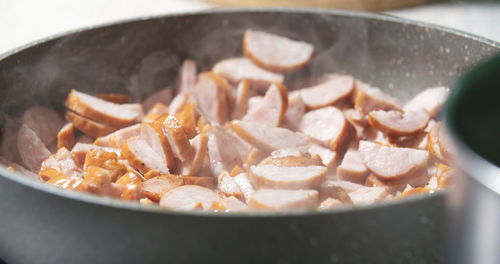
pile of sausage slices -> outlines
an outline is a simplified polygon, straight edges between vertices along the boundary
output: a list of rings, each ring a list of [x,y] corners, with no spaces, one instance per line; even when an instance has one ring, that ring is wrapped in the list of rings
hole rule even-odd
[[[236,212],[256,210],[326,210],[349,205],[368,204],[420,194],[431,193],[452,183],[456,172],[450,165],[453,159],[453,148],[443,122],[433,120],[448,96],[448,88],[438,87],[425,89],[405,103],[349,75],[328,74],[301,89],[288,90],[284,83],[286,74],[306,67],[313,56],[314,48],[311,44],[260,31],[246,30],[242,42],[244,56],[221,60],[207,72],[198,73],[195,61],[185,60],[180,68],[175,88],[165,88],[151,95],[141,103],[130,103],[127,94],[88,94],[74,90],[67,94],[65,120],[53,109],[37,105],[27,109],[20,120],[8,120],[3,129],[2,155],[0,161],[7,169],[61,188],[133,201],[143,204],[178,210],[205,210],[223,212]]]

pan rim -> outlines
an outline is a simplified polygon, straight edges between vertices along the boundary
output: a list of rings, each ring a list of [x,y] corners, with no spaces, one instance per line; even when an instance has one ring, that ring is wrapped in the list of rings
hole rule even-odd
[[[449,191],[447,190],[440,190],[430,194],[413,196],[408,198],[381,202],[369,205],[348,206],[326,211],[299,211],[269,212],[221,213],[201,211],[178,211],[161,208],[157,206],[145,206],[138,203],[73,191],[64,190],[56,187],[47,185],[42,182],[29,179],[0,165],[0,176],[16,183],[27,186],[37,191],[67,199],[115,209],[136,211],[146,213],[172,215],[181,215],[199,217],[229,217],[233,218],[272,217],[306,217],[338,214],[379,209],[397,206],[401,206],[443,196]],[[67,31],[33,41],[10,50],[0,55],[0,62],[15,54],[52,40],[78,33],[101,28],[163,18],[198,16],[203,15],[216,15],[240,13],[280,13],[311,14],[370,19],[426,28],[465,37],[500,50],[500,43],[486,38],[458,30],[445,27],[383,14],[357,11],[321,9],[317,8],[281,8],[222,8],[164,14],[123,19],[89,26]]]

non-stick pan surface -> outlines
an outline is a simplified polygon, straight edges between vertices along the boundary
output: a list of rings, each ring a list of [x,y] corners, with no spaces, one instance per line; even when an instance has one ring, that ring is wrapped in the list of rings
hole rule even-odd
[[[240,54],[240,38],[246,28],[261,29],[314,43],[317,53],[308,71],[289,78],[296,84],[306,76],[316,76],[329,72],[346,72],[405,100],[426,87],[449,84],[452,79],[480,59],[500,49],[494,42],[456,31],[380,15],[352,12],[300,9],[235,10],[231,9],[141,19],[75,32],[36,43],[4,55],[0,62],[0,111],[5,119],[15,117],[30,105],[42,104],[61,109],[64,97],[71,88],[90,92],[127,91],[136,99],[172,83],[178,66],[184,58],[196,59],[206,70],[219,59]],[[303,213],[224,215],[204,213],[179,213],[78,193],[64,191],[30,181],[0,168],[0,258],[11,264],[20,263],[442,263],[444,231],[444,193],[356,208],[346,208],[324,213]]]

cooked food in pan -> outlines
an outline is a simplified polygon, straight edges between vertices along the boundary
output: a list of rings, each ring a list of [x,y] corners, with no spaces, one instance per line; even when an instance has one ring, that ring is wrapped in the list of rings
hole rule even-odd
[[[453,149],[443,122],[434,120],[449,94],[446,87],[428,88],[406,103],[352,76],[332,73],[312,81],[302,89],[289,90],[285,85],[288,74],[305,68],[314,56],[314,48],[311,44],[260,31],[247,30],[242,39],[243,57],[225,58],[214,64],[210,71],[198,73],[196,61],[187,60],[181,65],[175,87],[167,87],[151,95],[140,103],[130,103],[127,94],[88,94],[74,89],[66,96],[64,119],[55,110],[41,106],[34,106],[26,110],[20,120],[8,120],[4,126],[1,163],[9,169],[58,187],[178,210],[208,210],[222,212],[238,212],[252,210],[326,210],[343,206],[365,204],[433,192],[451,184],[455,170],[450,167],[453,159]]]

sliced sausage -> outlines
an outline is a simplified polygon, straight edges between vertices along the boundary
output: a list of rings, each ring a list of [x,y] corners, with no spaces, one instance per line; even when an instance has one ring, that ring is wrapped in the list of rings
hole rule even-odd
[[[246,57],[250,58],[254,63],[265,69],[273,71],[295,71],[305,66],[311,59],[315,48],[310,44],[305,42],[292,40],[285,37],[264,32],[247,29],[244,34],[243,41],[243,51]]]
[[[82,177],[82,173],[81,166],[83,164],[78,164],[74,159],[70,151],[63,147],[59,149],[56,153],[52,155],[48,158],[43,161],[41,165],[40,171],[45,170],[50,168],[56,170],[61,173],[70,177],[75,178]],[[45,181],[50,180],[40,177]]]
[[[349,193],[360,188],[364,188],[364,186],[348,182],[329,179],[322,183],[320,187],[320,195],[322,199],[329,198],[333,198],[347,204],[352,204],[352,200],[348,194]]]
[[[323,210],[330,210],[341,207],[344,205],[342,202],[336,199],[332,198],[327,198],[327,199],[320,203],[319,207],[318,205],[318,210],[322,211]]]
[[[307,113],[303,116],[299,129],[306,134],[310,136],[319,143],[330,148],[335,151],[343,151],[347,144],[350,137],[352,137],[352,129],[349,123],[346,121],[342,111],[334,107],[326,107],[320,109],[314,110]]]
[[[117,104],[105,101],[99,98],[74,90],[72,90],[67,97],[65,104],[69,109],[78,114],[89,119],[99,122],[103,124],[119,128],[129,126],[136,122],[139,117],[137,111],[130,110]]]
[[[67,150],[71,150],[76,142],[75,143],[74,127],[72,123],[67,123],[67,124],[63,126],[57,134],[57,148],[59,149],[63,147],[69,149]]]
[[[192,60],[186,59],[188,60],[184,60],[178,74],[177,85],[177,89],[178,93],[185,93],[191,95],[193,95],[197,79],[197,71],[196,62]]]
[[[233,83],[237,83],[243,79],[247,79],[251,81],[252,86],[264,92],[272,83],[282,83],[284,80],[284,75],[264,70],[255,65],[252,61],[246,58],[240,57],[242,58],[231,58],[223,60],[214,65],[212,71],[219,74]]]
[[[167,115],[163,118],[159,118],[158,122],[161,126],[170,146],[172,151],[177,158],[182,162],[191,161],[195,154],[194,150],[191,145],[187,136],[179,120],[173,115]]]
[[[190,176],[182,175],[179,177],[183,180],[183,184],[186,185],[196,185],[212,189],[216,186],[215,185],[214,177],[198,176]]]
[[[324,166],[324,165],[319,156],[312,157],[302,156],[292,156],[276,157],[270,156],[259,163],[259,165],[271,165],[285,167],[295,167],[318,166]]]
[[[190,140],[190,144],[192,145],[195,150],[195,155],[192,161],[189,161],[181,165],[181,174],[186,175],[196,175],[203,165],[203,163],[208,152],[208,136],[206,133],[202,133]]]
[[[268,156],[267,153],[263,152],[256,148],[253,148],[249,153],[245,160],[245,167],[250,167],[248,166],[256,165],[266,158]]]
[[[269,210],[273,211],[280,210],[311,210],[316,208],[318,204],[318,192],[315,190],[282,190],[262,189],[255,192],[248,202],[249,208],[257,210]]]
[[[199,75],[195,90],[195,94],[198,106],[206,118],[219,124],[224,124],[228,119],[228,109],[229,109],[226,92],[228,88],[225,80],[220,76],[214,73],[206,72]]]
[[[337,163],[338,156],[337,152],[334,151],[328,148],[326,148],[317,144],[311,144],[308,150],[308,153],[313,156],[318,155],[320,158],[323,164],[328,168],[329,172],[334,169]]]
[[[18,133],[17,140],[17,148],[19,152],[20,157],[26,167],[30,170],[37,173],[40,169],[42,162],[46,159],[51,155],[50,151],[48,150],[43,142],[32,129],[27,126],[23,124],[20,129]]]
[[[220,128],[215,128],[208,132],[209,137],[208,142],[208,155],[210,166],[211,171],[214,176],[220,175],[224,171],[229,171],[237,165],[242,166],[243,161],[236,146],[234,138],[229,134]]]
[[[170,112],[168,106],[162,103],[157,103],[152,106],[143,119],[142,122],[150,123],[153,122],[161,116]]]
[[[22,119],[22,123],[31,128],[44,144],[46,147],[56,140],[57,132],[64,126],[65,122],[58,113],[54,110],[46,107],[40,106],[34,106],[27,109],[23,114]]]
[[[444,162],[444,163],[448,164],[452,163],[453,159],[452,153],[456,153],[454,150],[454,146],[450,139],[444,123],[441,121],[438,122],[432,127],[427,135],[427,148],[433,157],[440,161]]]
[[[184,185],[171,190],[163,195],[160,201],[159,205],[166,208],[183,210],[182,209],[190,208],[192,204],[201,203],[203,210],[209,210],[213,202],[219,202],[221,199],[215,192],[209,189],[200,186],[192,185]]]
[[[285,126],[293,130],[297,130],[299,128],[300,122],[306,110],[306,107],[301,97],[300,92],[293,92],[289,94],[288,98],[288,102],[287,109],[285,115]]]
[[[174,170],[176,166],[173,153],[171,147],[167,138],[163,132],[162,128],[158,124],[152,123],[142,123],[140,130],[140,135],[143,140],[147,142],[150,147],[155,151],[156,155],[159,155],[161,159],[167,163],[165,165],[169,168],[170,172]]]
[[[365,187],[349,192],[349,195],[355,206],[356,205],[366,205],[385,200],[385,199],[389,194],[386,189],[387,188],[381,187]]]
[[[75,145],[71,151],[71,155],[74,160],[79,167],[82,167],[84,164],[86,156],[89,151],[93,149],[102,149],[108,152],[112,152],[117,153],[119,156],[121,152],[120,149],[116,148],[97,146],[92,144],[80,143],[80,142],[75,144]]]
[[[251,92],[250,81],[245,79],[239,82],[236,89],[236,96],[234,105],[234,109],[232,115],[232,119],[240,119],[247,113],[248,107],[248,102],[250,98]]]
[[[106,101],[118,104],[124,104],[129,103],[130,99],[130,98],[128,95],[119,93],[99,93],[101,94],[97,94],[97,97]]]
[[[331,78],[326,81],[312,87],[304,88],[300,90],[300,95],[302,99],[306,106],[310,109],[316,109],[332,105],[344,99],[349,97],[353,91],[354,83],[354,78],[351,76],[342,75],[338,75],[335,77]]]
[[[218,186],[218,190],[227,196],[233,196],[239,199],[243,199],[243,194],[240,189],[238,185],[236,183],[233,177],[230,176],[229,173],[225,172],[220,175],[219,174]]]
[[[135,103],[129,103],[127,104],[121,104],[120,106],[128,110],[133,111],[137,113],[137,117],[136,121],[139,122],[140,122],[144,119],[145,115],[145,112],[141,104]]]
[[[74,113],[68,110],[65,115],[66,119],[72,123],[74,127],[91,137],[96,138],[105,136],[117,130],[118,128],[108,126],[94,121],[86,118],[78,114]]]
[[[377,88],[369,87],[365,87],[362,89],[357,90],[356,96],[354,101],[354,105],[355,109],[363,113],[367,114],[372,111],[377,110],[395,110],[400,111],[402,107],[399,100],[387,94]]]
[[[190,139],[194,138],[198,133],[197,128],[197,121],[199,117],[199,114],[196,109],[196,105],[192,102],[187,102],[184,106],[181,111],[175,114],[179,123],[186,134],[186,136]]]
[[[83,183],[87,186],[88,190],[93,193],[104,196],[113,196],[114,193],[113,189],[111,176],[110,171],[96,166],[90,166],[85,169],[85,171],[83,179]]]
[[[343,180],[361,184],[365,182],[367,176],[368,176],[369,172],[363,162],[360,154],[357,150],[353,149],[349,149],[345,154],[341,164],[337,168],[336,175],[339,180]]]
[[[168,113],[173,115],[181,111],[186,103],[189,101],[189,97],[187,94],[183,93],[176,95],[170,104],[169,107]]]
[[[431,118],[434,118],[436,115],[442,108],[447,98],[450,90],[446,87],[435,87],[433,88],[429,88],[421,92],[414,97],[407,103],[403,106],[405,111],[419,111],[423,110],[427,111]]]
[[[94,166],[102,168],[110,171],[110,176],[112,181],[115,182],[118,178],[122,176],[130,170],[134,170],[131,167],[129,170],[129,166],[122,163],[118,161],[118,155],[114,152],[109,152],[102,149],[90,149],[85,157],[84,170],[90,166]]]
[[[142,184],[143,180],[137,172],[133,171],[129,171],[121,177],[116,181],[116,185],[120,188],[120,192],[119,197],[124,200],[139,200],[142,196]]]
[[[102,137],[99,137],[92,143],[98,146],[117,148],[119,148],[129,139],[140,135],[140,132],[141,124],[136,124],[131,126],[120,129],[112,133]]]
[[[157,154],[153,148],[146,141],[140,137],[135,137],[130,139],[121,147],[122,155],[126,158],[130,165],[139,171],[143,174],[147,173],[150,170],[154,169],[158,170],[162,174],[168,174],[169,172],[165,158]]]
[[[162,196],[169,191],[182,185],[183,181],[182,179],[173,175],[163,175],[151,178],[143,182],[142,187],[142,194],[146,197],[155,202],[159,202]]]
[[[242,121],[249,122],[255,122],[266,125],[276,127],[280,125],[284,118],[287,107],[288,100],[286,88],[283,84],[275,84],[273,83],[266,92],[266,93],[262,101],[258,106],[254,108],[250,108],[246,115],[242,119]]]
[[[269,153],[275,150],[287,148],[296,148],[305,147],[309,144],[309,140],[307,136],[301,133],[292,131],[284,128],[272,127],[256,123],[237,121],[233,121],[230,126],[237,135],[250,144],[263,151]]]
[[[402,113],[398,111],[390,111],[376,110],[378,111],[373,111],[368,114],[368,120],[372,126],[390,136],[409,136],[424,130],[430,118],[428,113],[425,111],[416,111],[418,112],[411,111]]]
[[[253,185],[258,188],[292,189],[314,189],[319,187],[321,183],[325,180],[327,168],[323,166],[290,167],[283,167],[272,165],[260,165],[256,166],[251,166],[249,172],[250,179]]]
[[[429,156],[427,151],[408,148],[402,148],[382,146],[382,145],[366,141],[361,141],[359,145],[359,151],[366,167],[380,179],[386,181],[399,180],[406,177],[414,176],[414,174],[420,171],[427,166],[428,156]]]
[[[248,202],[255,192],[255,190],[253,186],[250,181],[249,177],[247,173],[241,173],[233,177],[234,180],[237,185],[242,193],[243,196],[246,202],[247,201]]]
[[[235,196],[231,196],[220,200],[219,203],[225,210],[223,211],[228,212],[241,212],[246,211],[248,210],[248,206],[240,200],[234,197]]]

